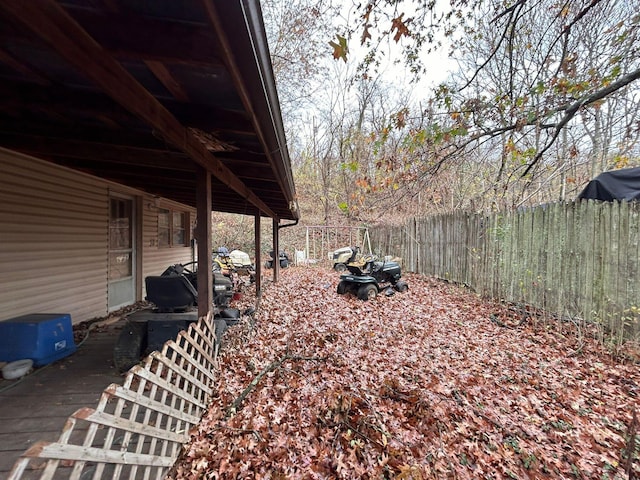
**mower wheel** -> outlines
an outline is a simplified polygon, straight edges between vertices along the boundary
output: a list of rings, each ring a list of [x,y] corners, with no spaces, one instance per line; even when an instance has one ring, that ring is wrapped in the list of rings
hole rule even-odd
[[[349,289],[349,285],[348,283],[344,281],[340,281],[337,286],[337,293],[341,295],[342,295],[347,293]]]
[[[347,268],[345,264],[343,263],[338,263],[334,264],[334,270],[341,273],[347,270]]]
[[[395,288],[398,292],[404,293],[404,292],[408,291],[408,284],[405,282],[401,280],[396,283]]]
[[[357,295],[359,299],[367,301],[368,300],[372,300],[376,298],[378,291],[377,287],[373,284],[366,284],[361,286],[358,290]]]

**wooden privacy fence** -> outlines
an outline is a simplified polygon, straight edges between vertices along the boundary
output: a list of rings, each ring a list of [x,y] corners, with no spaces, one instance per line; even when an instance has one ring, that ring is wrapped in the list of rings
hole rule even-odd
[[[162,479],[177,457],[183,444],[189,440],[189,430],[199,422],[208,405],[214,380],[214,369],[218,347],[215,331],[219,321],[210,315],[191,324],[188,330],[180,332],[175,341],[166,342],[161,352],[155,351],[145,359],[143,364],[132,368],[128,373],[122,386],[113,384],[105,389],[95,409],[83,408],[75,412],[67,421],[57,442],[39,442],[26,451],[17,461],[8,480],[37,479]]]
[[[605,327],[620,341],[640,338],[640,294],[640,205],[636,202],[606,203],[590,201],[551,204],[525,210],[487,215],[458,212],[452,214],[410,219],[403,227],[377,227],[369,229],[375,253],[402,256],[404,269],[465,284],[482,294],[496,299],[534,306],[564,317],[597,322]]]

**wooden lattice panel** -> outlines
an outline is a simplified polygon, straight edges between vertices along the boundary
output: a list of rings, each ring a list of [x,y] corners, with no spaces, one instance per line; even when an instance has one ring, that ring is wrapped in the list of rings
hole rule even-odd
[[[108,386],[103,392],[96,408],[81,408],[69,417],[57,442],[38,442],[26,451],[17,461],[8,480],[53,479],[161,479],[177,458],[182,446],[189,438],[189,430],[200,421],[211,395],[218,344],[214,319],[210,315],[190,325],[188,330],[180,332],[176,340],[167,341],[161,351],[150,354],[143,362],[129,371],[122,386],[114,384]]]

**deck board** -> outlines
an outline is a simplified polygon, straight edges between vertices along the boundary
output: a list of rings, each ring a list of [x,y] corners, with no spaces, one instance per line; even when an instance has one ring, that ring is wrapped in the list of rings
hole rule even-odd
[[[123,378],[114,367],[112,358],[113,346],[122,327],[122,321],[93,330],[75,353],[50,365],[35,370],[19,381],[0,380],[0,478],[6,478],[18,457],[28,448],[36,442],[57,440],[68,417],[78,409],[84,407],[95,407],[104,389],[112,383],[122,384]]]

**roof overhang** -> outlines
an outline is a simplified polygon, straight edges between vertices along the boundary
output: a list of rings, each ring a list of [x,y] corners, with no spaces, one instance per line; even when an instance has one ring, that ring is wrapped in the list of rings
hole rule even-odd
[[[198,164],[212,173],[212,208],[217,211],[295,220],[298,216],[295,189],[262,17],[258,0],[165,0],[143,1],[119,0],[7,0],[0,3],[0,145],[192,206],[196,206],[196,174]]]

